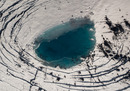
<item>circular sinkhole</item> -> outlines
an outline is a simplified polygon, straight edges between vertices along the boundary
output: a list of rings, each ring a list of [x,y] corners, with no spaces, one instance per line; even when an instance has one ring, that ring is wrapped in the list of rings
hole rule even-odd
[[[60,25],[58,25],[54,27],[47,30],[40,35],[36,38],[34,44],[35,44],[35,48],[34,49],[37,56],[42,60],[44,65],[49,65],[47,66],[55,67],[59,66],[61,68],[69,68],[73,66],[75,66],[81,63],[82,62],[81,58],[83,57],[87,57],[92,50],[93,52],[93,50],[95,46],[96,41],[95,36],[95,30],[93,21],[87,18],[80,18],[76,19],[70,19],[70,21]]]

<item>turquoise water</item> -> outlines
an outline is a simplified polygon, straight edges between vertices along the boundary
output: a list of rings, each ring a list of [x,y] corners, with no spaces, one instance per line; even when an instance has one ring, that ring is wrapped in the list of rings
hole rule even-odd
[[[94,34],[95,34],[94,25],[95,24],[91,21],[87,21],[80,19],[82,20],[74,20],[74,23],[73,23],[70,21],[64,24],[62,24],[48,30],[41,35],[39,36],[41,37],[37,38],[35,42],[36,42],[37,46],[35,49],[37,56],[43,60],[44,60],[43,64],[54,67],[60,66],[58,67],[62,68],[69,68],[76,65],[81,63],[83,61],[79,59],[82,57],[85,57],[89,55],[90,51],[91,51],[94,49],[95,43],[96,42]],[[93,29],[93,31],[90,31],[90,29]],[[94,38],[93,39],[93,40],[90,39]]]

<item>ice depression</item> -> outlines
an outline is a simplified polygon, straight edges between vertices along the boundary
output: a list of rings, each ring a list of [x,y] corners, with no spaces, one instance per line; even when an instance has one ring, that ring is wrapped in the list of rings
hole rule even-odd
[[[81,58],[84,58],[88,56],[90,52],[94,50],[96,40],[95,37],[95,33],[94,22],[89,19],[90,18],[84,17],[86,18],[81,18],[71,19],[67,22],[56,26],[49,29],[48,29],[37,37],[34,42],[35,46],[34,47],[35,52],[38,57],[39,58],[41,59],[44,65],[46,65],[54,67],[60,66],[58,67],[62,68],[69,68],[76,65],[81,63],[82,62]]]

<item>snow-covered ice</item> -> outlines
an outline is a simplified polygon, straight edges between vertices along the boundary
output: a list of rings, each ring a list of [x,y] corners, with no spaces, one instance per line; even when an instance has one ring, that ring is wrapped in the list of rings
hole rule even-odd
[[[98,91],[96,90],[103,91],[130,91],[130,9],[130,0],[0,0],[0,91],[61,91]],[[95,22],[95,26],[96,32],[95,37],[96,35],[96,45],[94,50],[89,57],[83,58],[81,59],[85,60],[80,64],[71,68],[67,69],[61,69],[58,67],[55,68],[43,65],[41,61],[36,55],[33,49],[34,43],[35,38],[46,30],[57,25],[68,21],[71,19],[79,18],[81,17],[88,17]]]

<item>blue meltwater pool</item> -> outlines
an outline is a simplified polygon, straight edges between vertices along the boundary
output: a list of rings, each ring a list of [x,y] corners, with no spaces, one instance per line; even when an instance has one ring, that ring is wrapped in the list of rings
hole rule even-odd
[[[69,67],[75,66],[81,63],[82,62],[81,57],[87,57],[89,54],[91,50],[92,52],[95,46],[96,41],[95,36],[95,30],[93,21],[89,21],[91,20],[87,18],[81,18],[79,19],[71,19],[70,21],[60,25],[58,25],[54,27],[47,30],[37,38],[36,38],[35,42],[36,46],[35,47],[35,52],[38,57],[42,60],[43,60],[43,64],[48,66],[55,67],[59,66],[61,68],[71,68]]]

